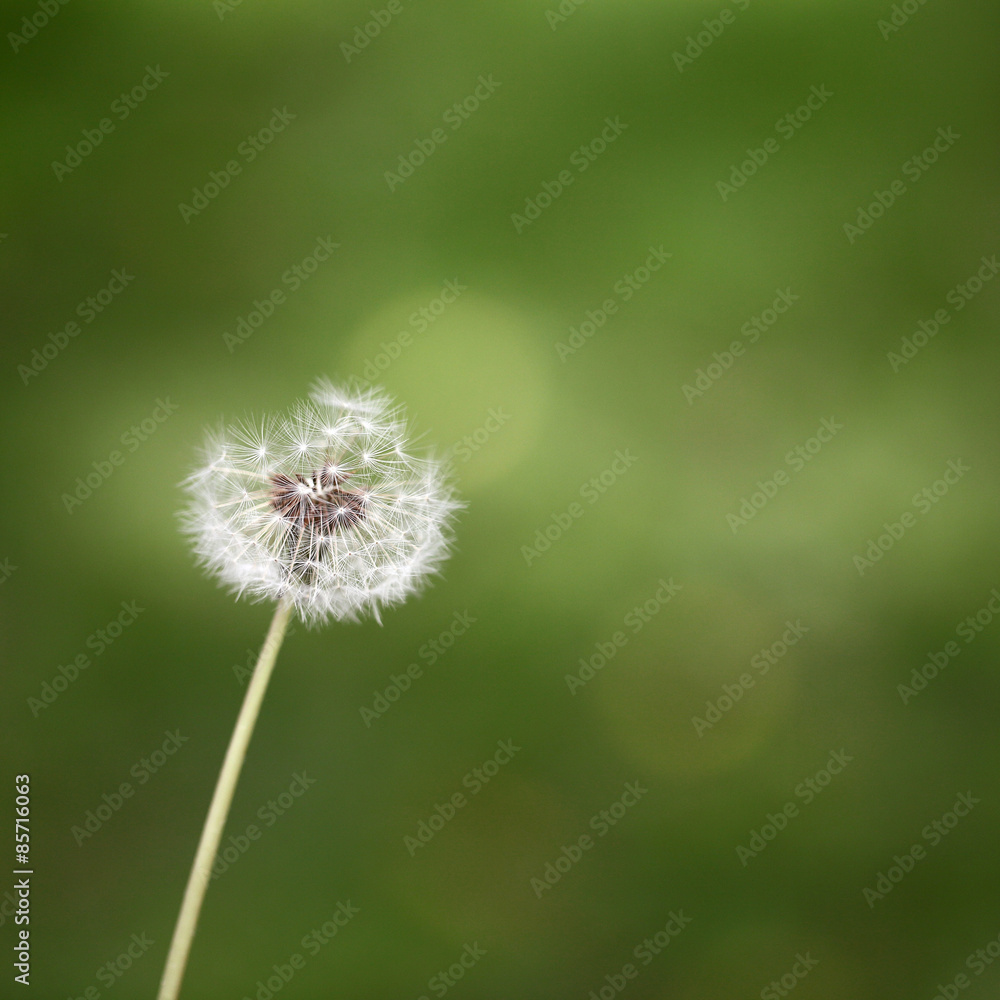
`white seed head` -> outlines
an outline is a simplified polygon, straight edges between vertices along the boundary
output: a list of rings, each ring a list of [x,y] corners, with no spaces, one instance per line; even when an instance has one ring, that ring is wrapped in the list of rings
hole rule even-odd
[[[184,483],[190,502],[181,514],[183,529],[192,539],[199,562],[231,589],[254,600],[286,598],[308,625],[334,619],[355,621],[369,614],[378,619],[381,607],[398,604],[420,589],[449,553],[453,515],[462,505],[455,497],[446,465],[430,456],[416,457],[408,452],[408,429],[402,412],[383,391],[349,389],[323,380],[286,414],[210,431],[201,453],[201,465]]]

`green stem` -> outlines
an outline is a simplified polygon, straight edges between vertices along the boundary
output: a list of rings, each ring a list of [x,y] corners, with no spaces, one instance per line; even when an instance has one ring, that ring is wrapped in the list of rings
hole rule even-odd
[[[286,632],[292,609],[291,604],[282,599],[277,608],[245,696],[217,782],[186,888],[180,912],[171,943],[157,1000],[177,1000],[198,919],[237,783],[250,739],[277,656]]]

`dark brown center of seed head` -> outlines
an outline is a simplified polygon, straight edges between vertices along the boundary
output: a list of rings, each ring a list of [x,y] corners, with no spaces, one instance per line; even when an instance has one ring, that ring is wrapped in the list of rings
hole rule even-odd
[[[320,472],[308,477],[297,474],[293,476],[281,473],[270,476],[270,505],[279,515],[293,523],[300,531],[323,535],[330,535],[353,526],[365,518],[365,500],[361,493],[341,488],[341,484],[349,477],[350,473],[338,473],[329,462]]]

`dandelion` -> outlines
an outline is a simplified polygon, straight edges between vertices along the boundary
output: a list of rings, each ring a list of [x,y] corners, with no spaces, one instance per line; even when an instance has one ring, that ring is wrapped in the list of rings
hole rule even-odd
[[[218,780],[185,894],[160,987],[159,1000],[176,1000],[203,899],[253,727],[290,617],[295,614],[309,625],[374,617],[420,590],[449,553],[453,515],[460,508],[443,462],[408,451],[408,427],[401,411],[384,392],[339,387],[325,380],[286,414],[209,432],[198,468],[184,483],[190,501],[181,515],[183,529],[191,538],[199,562],[236,594],[256,601],[277,600],[275,615],[249,685]]]

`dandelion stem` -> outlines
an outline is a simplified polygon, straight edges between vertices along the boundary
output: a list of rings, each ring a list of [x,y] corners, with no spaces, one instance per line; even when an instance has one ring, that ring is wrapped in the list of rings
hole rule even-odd
[[[292,604],[283,599],[278,605],[246,693],[217,782],[186,888],[180,912],[171,943],[157,1000],[177,1000],[203,900],[247,749],[271,674],[289,622]]]

